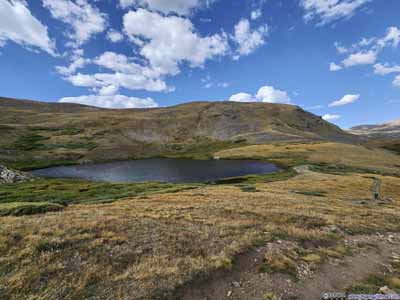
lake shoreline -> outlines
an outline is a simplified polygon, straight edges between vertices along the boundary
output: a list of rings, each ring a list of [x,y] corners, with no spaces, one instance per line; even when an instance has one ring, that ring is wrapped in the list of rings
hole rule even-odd
[[[140,182],[147,182],[151,181],[175,183],[212,182],[228,178],[255,175],[275,173],[282,169],[275,164],[258,160],[216,160],[196,160],[184,158],[147,158],[145,159],[129,160],[87,164],[50,167],[30,171],[35,176],[46,178],[79,179],[91,181],[119,183]]]

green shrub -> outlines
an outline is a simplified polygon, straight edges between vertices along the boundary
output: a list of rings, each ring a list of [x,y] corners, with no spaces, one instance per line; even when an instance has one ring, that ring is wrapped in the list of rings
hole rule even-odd
[[[33,203],[20,202],[18,203],[12,203],[0,204],[0,216],[20,216],[27,215],[40,214],[50,212],[59,211],[63,209],[64,207],[58,204],[45,202]]]
[[[38,149],[44,146],[39,142],[47,140],[50,138],[35,134],[28,134],[26,135],[20,136],[15,142],[13,145],[13,148],[20,150],[28,151]]]

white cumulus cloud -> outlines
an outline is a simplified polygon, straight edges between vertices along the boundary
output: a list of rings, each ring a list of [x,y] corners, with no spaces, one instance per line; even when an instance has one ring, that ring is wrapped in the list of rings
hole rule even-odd
[[[110,96],[115,95],[117,94],[119,90],[119,86],[114,85],[110,84],[112,85],[105,86],[101,88],[98,92],[99,95],[104,96]]]
[[[243,19],[235,26],[233,40],[238,44],[237,55],[233,58],[237,59],[243,55],[248,55],[256,50],[256,49],[265,44],[265,39],[268,34],[268,26],[266,25],[261,26],[254,30],[252,30],[249,20]]]
[[[394,86],[396,87],[400,87],[400,75],[397,75],[394,80],[393,83]]]
[[[360,95],[355,95],[349,94],[344,96],[339,100],[335,101],[329,104],[329,107],[334,107],[346,105],[353,103],[356,101],[360,98]]]
[[[396,27],[393,26],[388,28],[385,36],[377,41],[378,46],[382,48],[389,46],[391,46],[394,48],[396,48],[400,43],[400,29]]]
[[[168,90],[165,82],[159,79],[148,78],[142,74],[135,74],[115,72],[116,73],[106,73],[84,74],[79,73],[65,78],[69,82],[76,86],[92,88],[95,91],[102,88],[111,86],[111,85],[132,90],[144,90],[154,92],[158,92]]]
[[[341,115],[333,114],[326,114],[322,116],[323,119],[327,121],[333,121],[337,120],[341,118]]]
[[[229,100],[229,101],[240,102],[257,102],[257,99],[250,94],[246,93],[238,93],[233,95],[232,95]]]
[[[104,31],[106,27],[106,18],[104,14],[100,12],[98,8],[92,5],[86,0],[78,0],[74,1],[70,0],[42,0],[43,6],[48,9],[53,17],[67,24],[72,28],[68,35],[71,40],[70,46],[77,47],[90,39],[93,35]]]
[[[66,71],[64,75],[69,75],[64,78],[75,86],[86,87],[90,88],[95,92],[104,95],[116,94],[120,88],[125,88],[131,90],[143,90],[155,92],[167,91],[173,89],[168,87],[158,72],[149,67],[138,64],[132,61],[134,60],[122,54],[108,51],[91,60],[91,63],[97,65],[101,68],[106,69],[111,72],[99,72],[92,74],[85,74],[79,73],[71,75],[70,76]]]
[[[112,42],[115,43],[122,41],[124,37],[123,34],[115,30],[111,29],[107,34],[107,39]]]
[[[291,100],[287,92],[276,88],[272,86],[262,86],[254,96],[248,93],[241,93],[235,94],[230,97],[229,101],[244,102],[257,102],[274,103],[287,104],[291,104]]]
[[[255,9],[257,10],[253,10],[251,13],[251,18],[252,20],[256,20],[260,18],[262,16],[262,12],[261,9]]]
[[[159,74],[147,67],[133,62],[133,59],[126,56],[126,55],[122,54],[114,53],[116,52],[107,51],[102,54],[93,60],[94,63],[104,68],[117,72],[132,74],[136,74],[137,75],[141,74],[148,77],[157,77]]]
[[[56,69],[58,73],[65,76],[70,75],[74,73],[79,69],[82,68],[89,63],[90,63],[90,60],[82,57],[77,57],[67,66],[57,66]]]
[[[342,62],[345,67],[350,67],[360,65],[368,65],[373,64],[376,62],[377,58],[377,53],[374,51],[369,51],[367,52],[360,52],[349,55],[346,59],[345,58]]]
[[[336,41],[335,46],[339,54],[347,54],[347,56],[342,62],[342,66],[338,67],[349,67],[361,65],[369,65],[373,64],[377,61],[378,57],[385,48],[390,47],[395,48],[399,46],[400,42],[400,29],[396,27],[392,26],[386,30],[386,34],[382,37],[377,37],[363,38],[358,42],[346,47],[337,42]],[[377,64],[373,67],[375,68],[375,73],[379,75],[383,75],[395,72],[393,69],[389,70],[386,65]],[[331,64],[331,71],[337,67]]]
[[[385,75],[393,73],[400,73],[400,65],[390,66],[387,64],[381,64],[379,63],[374,65],[374,73],[378,75]]]
[[[105,108],[123,109],[134,108],[151,108],[158,107],[158,104],[151,98],[143,98],[130,97],[123,95],[114,95],[110,96],[96,95],[84,95],[86,96],[72,97],[65,97],[59,100],[59,102],[64,103],[75,103]]]
[[[260,88],[256,95],[257,99],[261,101],[261,102],[276,103],[280,103],[287,104],[291,103],[290,97],[289,97],[287,92],[282,90],[277,89],[272,86],[265,86]]]
[[[330,62],[330,71],[335,72],[340,70],[343,68],[339,65],[336,65],[338,64],[332,62],[331,64]]]
[[[208,7],[214,0],[119,0],[121,7],[125,8],[132,7],[141,7],[146,8],[153,11],[157,11],[166,14],[171,13],[175,13],[179,15],[189,15],[194,9],[204,7]]]
[[[49,36],[47,27],[41,23],[38,19],[33,16],[28,7],[26,2],[22,0],[14,0],[10,1],[6,0],[0,0],[0,47],[4,46],[7,41],[12,41],[28,48],[38,48],[54,56],[55,56],[56,49],[54,41]]]
[[[179,73],[179,65],[183,62],[188,62],[191,67],[202,67],[207,60],[219,56],[224,55],[229,49],[226,34],[215,34],[211,36],[202,37],[196,32],[194,27],[190,20],[175,16],[165,16],[142,9],[128,12],[123,18],[124,28],[125,33],[130,37],[132,41],[141,47],[140,54],[147,59],[150,65],[162,74],[175,75]]]

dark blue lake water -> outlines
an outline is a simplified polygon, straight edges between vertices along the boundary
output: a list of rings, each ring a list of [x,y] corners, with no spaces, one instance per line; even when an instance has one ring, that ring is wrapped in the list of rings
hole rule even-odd
[[[83,165],[54,167],[32,171],[32,174],[43,177],[62,178],[76,178],[94,181],[112,182],[116,183],[127,182],[133,182],[156,181],[177,183],[200,182],[211,181],[224,178],[256,174],[272,173],[280,170],[275,165],[259,161],[239,160],[209,160],[205,161],[185,159],[171,159],[164,158],[160,159],[147,159]]]

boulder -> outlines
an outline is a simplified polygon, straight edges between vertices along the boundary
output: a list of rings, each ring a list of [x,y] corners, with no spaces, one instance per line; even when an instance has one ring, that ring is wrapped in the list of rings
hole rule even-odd
[[[12,170],[6,167],[7,166],[0,165],[0,184],[13,183],[29,181],[33,181],[33,177],[31,174],[23,172]]]
[[[392,290],[386,286],[382,287],[379,290],[380,293],[387,295],[391,295],[396,294],[395,291]]]

